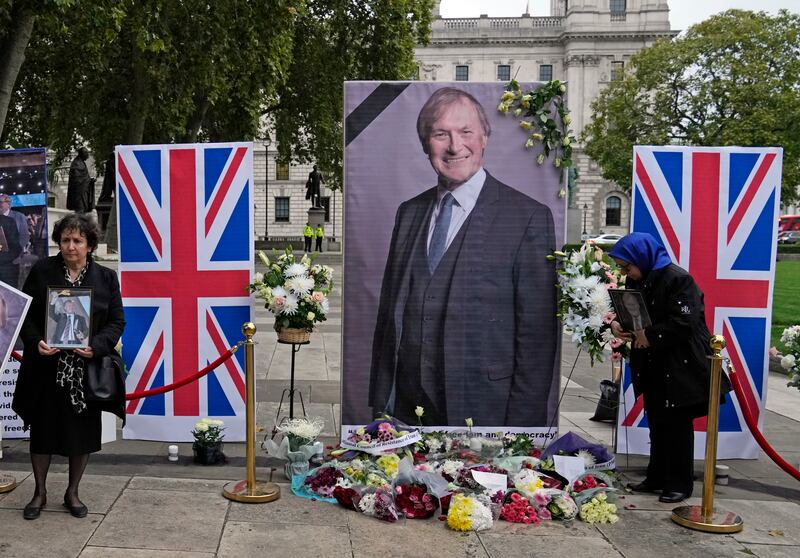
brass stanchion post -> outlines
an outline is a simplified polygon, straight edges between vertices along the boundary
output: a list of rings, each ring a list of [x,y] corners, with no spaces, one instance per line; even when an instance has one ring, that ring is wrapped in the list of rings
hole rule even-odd
[[[230,500],[247,503],[263,503],[277,500],[280,496],[280,489],[275,483],[256,481],[255,464],[255,370],[253,337],[256,332],[256,325],[248,321],[241,328],[246,337],[245,346],[246,402],[246,480],[232,481],[226,484],[223,489],[223,495]]]
[[[0,473],[0,494],[4,493],[9,492],[15,489],[17,485],[15,477],[9,474],[4,473]]]
[[[721,352],[726,343],[722,335],[714,335],[709,342],[714,352],[711,358],[711,370],[709,411],[707,419],[706,448],[704,467],[704,474],[703,497],[701,506],[681,506],[674,509],[671,516],[673,521],[685,527],[700,531],[716,533],[734,533],[743,530],[743,520],[738,514],[714,508],[714,493],[718,428],[722,359]]]

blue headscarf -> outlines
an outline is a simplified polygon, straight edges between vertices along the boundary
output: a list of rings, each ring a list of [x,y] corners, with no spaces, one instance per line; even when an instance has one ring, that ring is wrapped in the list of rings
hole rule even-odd
[[[627,235],[620,239],[610,251],[608,255],[632,264],[639,268],[643,274],[647,274],[652,270],[660,269],[669,265],[671,260],[662,244],[654,237],[647,233],[635,232]]]

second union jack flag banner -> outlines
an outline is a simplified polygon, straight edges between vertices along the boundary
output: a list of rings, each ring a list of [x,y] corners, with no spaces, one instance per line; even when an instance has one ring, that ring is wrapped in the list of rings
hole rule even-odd
[[[653,234],[664,245],[673,262],[689,271],[705,295],[705,316],[710,332],[724,334],[728,346],[723,353],[745,380],[747,401],[751,409],[757,410],[759,425],[763,424],[767,389],[773,286],[777,245],[777,232],[781,186],[782,152],[780,148],[638,147],[634,147],[631,230]],[[620,407],[617,450],[622,453],[649,453],[649,434],[642,402],[634,397],[629,370],[625,369]],[[717,458],[757,458],[758,449],[745,424],[737,397],[728,394],[720,412]],[[705,445],[705,418],[695,421],[695,457],[702,458]]]
[[[252,320],[251,301],[246,289],[253,276],[253,151],[251,143],[117,146],[116,167],[120,254],[119,273],[127,323],[122,340],[124,359],[128,368],[127,392],[136,392],[168,385],[201,370],[242,338],[241,325]],[[172,441],[192,441],[191,431],[200,416],[224,420],[227,441],[244,440],[245,402],[244,350],[239,352],[205,377],[168,393],[128,402],[124,438]]]

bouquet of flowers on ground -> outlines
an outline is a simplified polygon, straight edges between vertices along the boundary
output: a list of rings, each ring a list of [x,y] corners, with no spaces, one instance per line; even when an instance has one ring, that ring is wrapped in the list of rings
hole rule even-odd
[[[280,255],[274,254],[272,261],[260,250],[257,255],[266,268],[266,273],[256,273],[254,282],[248,288],[258,298],[264,300],[265,306],[275,317],[275,330],[295,328],[311,331],[315,323],[325,321],[329,308],[328,296],[333,288],[333,269],[327,266],[312,264],[312,258],[305,254],[298,262],[290,247]]]
[[[412,484],[399,484],[395,486],[395,503],[399,511],[403,513],[406,518],[413,519],[426,519],[432,517],[438,506],[438,500],[428,493],[427,485],[414,483]]]
[[[336,466],[322,466],[310,472],[303,482],[307,491],[324,498],[331,498],[337,484],[341,486],[340,479],[345,479],[343,474]]]
[[[794,325],[783,330],[781,337],[781,343],[783,343],[787,351],[781,359],[781,367],[788,371],[790,381],[787,385],[800,389],[800,325]]]
[[[564,490],[550,493],[550,501],[547,505],[547,508],[553,519],[563,520],[568,521],[574,519],[578,514],[579,510],[577,505],[573,499]]]
[[[483,499],[473,495],[459,494],[455,494],[452,498],[447,515],[447,524],[451,529],[464,532],[469,531],[479,531],[490,529],[493,524],[493,518],[489,502],[482,501]]]
[[[318,417],[310,418],[303,417],[286,420],[275,428],[284,435],[279,445],[272,440],[266,440],[263,445],[270,456],[288,461],[285,471],[286,476],[291,479],[295,475],[305,473],[308,469],[310,459],[315,455],[321,455],[323,451],[322,444],[316,440],[324,426],[324,420]]]
[[[608,288],[616,288],[619,282],[619,277],[610,264],[603,260],[603,250],[588,241],[578,250],[567,253],[557,251],[547,258],[562,262],[562,268],[558,270],[559,299],[558,304],[559,315],[565,326],[571,333],[571,339],[578,346],[587,349],[593,365],[595,360],[602,361],[603,348],[611,340],[610,331],[604,335],[614,318],[608,293]]]
[[[579,515],[582,520],[591,523],[616,523],[619,519],[616,514],[617,508],[613,502],[615,498],[615,490],[612,486],[612,479],[601,473],[586,473],[571,483],[570,493],[579,508]]]
[[[511,491],[507,496],[506,500],[501,509],[500,518],[506,521],[516,523],[535,524],[539,524],[541,521],[535,509],[524,495],[516,491]]]
[[[368,515],[384,521],[395,522],[399,519],[398,511],[393,497],[391,487],[379,488],[372,491],[368,491],[362,494],[358,502],[359,510],[366,515]]]
[[[396,451],[414,445],[422,439],[419,431],[389,416],[384,416],[365,426],[360,427],[348,435],[347,439],[341,442],[343,453],[348,450],[355,450],[364,452],[374,455],[381,455],[390,450]]]

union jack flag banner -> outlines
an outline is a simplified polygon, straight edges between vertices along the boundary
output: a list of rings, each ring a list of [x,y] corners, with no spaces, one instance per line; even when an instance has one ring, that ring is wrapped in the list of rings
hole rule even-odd
[[[122,354],[128,368],[127,389],[128,393],[169,385],[205,367],[242,338],[241,326],[251,319],[251,299],[246,290],[253,277],[253,152],[251,143],[120,146],[116,148],[116,168],[120,253],[119,274],[126,319]],[[172,441],[192,441],[191,431],[200,416],[224,420],[226,441],[244,440],[245,400],[244,351],[240,351],[202,379],[164,394],[128,402],[124,438]]]
[[[782,148],[705,148],[636,146],[634,150],[632,200],[632,231],[651,233],[662,242],[674,263],[689,271],[705,295],[705,314],[709,331],[724,334],[728,346],[723,353],[746,380],[746,397],[750,408],[758,411],[759,426],[763,424],[767,389],[771,316],[781,184]],[[620,406],[617,451],[621,453],[649,454],[649,434],[642,401],[635,399],[629,369],[625,369]],[[720,411],[717,457],[722,458],[756,458],[759,451],[746,426],[738,400],[729,393]],[[702,458],[705,446],[705,422],[704,418],[695,420],[695,458]]]

